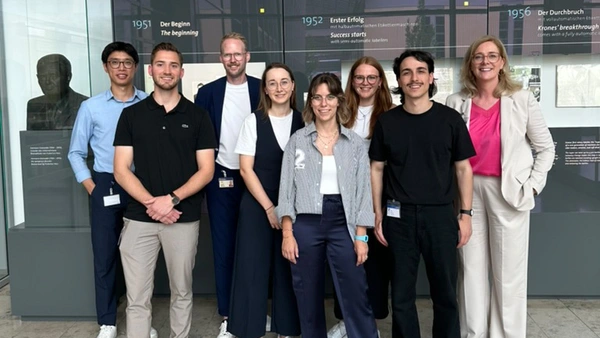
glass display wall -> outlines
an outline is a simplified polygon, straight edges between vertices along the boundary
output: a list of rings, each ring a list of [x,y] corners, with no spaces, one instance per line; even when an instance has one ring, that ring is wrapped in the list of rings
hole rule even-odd
[[[0,88],[2,115],[2,176],[3,198],[2,223],[6,228],[29,227],[34,228],[57,227],[88,227],[87,197],[73,178],[67,157],[71,128],[81,101],[105,89],[108,83],[99,57],[103,47],[112,40],[111,5],[109,1],[53,0],[1,0],[0,5],[0,60]],[[6,232],[2,231],[0,238],[0,273],[7,270],[6,243]]]
[[[76,114],[76,102],[50,103],[44,85],[67,86],[74,97],[93,96],[106,88],[107,81],[99,59],[102,47],[114,38],[133,43],[140,53],[142,66],[138,70],[136,86],[150,92],[153,82],[145,75],[152,47],[160,41],[172,41],[183,53],[186,72],[181,87],[182,93],[191,100],[200,86],[225,74],[219,60],[219,41],[223,34],[236,30],[247,37],[251,58],[247,73],[260,77],[265,66],[272,61],[284,61],[294,72],[299,103],[303,104],[309,79],[320,72],[337,73],[345,84],[350,66],[359,57],[370,54],[384,65],[390,88],[397,85],[391,67],[394,58],[407,48],[427,49],[437,58],[435,76],[439,90],[434,99],[443,103],[448,95],[460,90],[459,75],[462,59],[470,42],[485,34],[497,35],[507,47],[512,75],[536,95],[556,143],[557,157],[544,192],[537,198],[532,223],[532,243],[542,229],[583,226],[597,232],[600,197],[600,0],[260,0],[94,0],[1,0],[3,60],[2,77],[2,158],[6,221],[7,227],[87,227],[87,196],[75,182],[66,158],[70,133],[68,119],[57,121],[51,117]],[[600,269],[588,269],[589,277],[600,277]],[[532,256],[535,261],[537,247],[532,245]],[[61,66],[50,69],[51,60]],[[583,239],[595,238],[583,232]],[[584,254],[573,247],[572,254]]]

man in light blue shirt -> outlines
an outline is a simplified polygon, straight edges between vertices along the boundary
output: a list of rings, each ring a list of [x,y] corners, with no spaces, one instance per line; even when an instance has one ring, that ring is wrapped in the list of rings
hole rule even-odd
[[[101,57],[104,69],[110,80],[110,89],[83,102],[79,109],[73,130],[68,157],[76,178],[84,187],[91,196],[91,230],[94,265],[97,320],[101,330],[96,338],[115,338],[117,334],[116,326],[117,298],[115,287],[117,277],[118,241],[123,224],[123,213],[127,205],[128,195],[116,182],[113,176],[114,140],[117,123],[123,109],[147,97],[146,93],[135,88],[133,82],[139,59],[138,53],[131,44],[123,42],[113,42],[106,46]],[[88,144],[91,148],[94,156],[93,174],[87,166]],[[152,329],[151,338],[157,337],[156,331]]]

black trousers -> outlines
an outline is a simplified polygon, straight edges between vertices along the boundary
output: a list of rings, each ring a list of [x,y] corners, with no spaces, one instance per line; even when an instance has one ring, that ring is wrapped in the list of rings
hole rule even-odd
[[[460,331],[456,291],[457,275],[457,262],[458,222],[452,204],[444,205],[410,205],[402,204],[401,209],[401,218],[396,218],[384,216],[383,225],[383,231],[394,258],[394,263],[392,277],[392,316],[393,320],[392,333],[392,338],[420,338],[420,332],[416,306],[416,283],[419,263],[421,254],[425,263],[434,310],[433,333],[433,338],[460,338]]]
[[[389,314],[389,289],[392,273],[393,258],[390,249],[382,245],[377,239],[373,229],[368,229],[367,234],[369,238],[368,244],[369,248],[368,257],[367,261],[363,264],[366,274],[368,288],[367,293],[368,299],[376,319],[385,319]],[[334,302],[334,314],[337,319],[343,320],[343,316],[336,293],[333,294]]]
[[[294,235],[298,244],[299,256],[296,264],[292,264],[292,271],[293,285],[297,300],[301,324],[302,336],[308,338],[327,338],[327,333],[325,320],[324,301],[324,284],[325,262],[328,261],[333,278],[334,285],[340,301],[343,315],[345,319],[348,338],[377,338],[377,331],[374,317],[366,296],[367,286],[365,272],[362,265],[356,266],[356,258],[353,241],[348,231],[341,195],[324,195],[323,202],[322,215],[306,214],[298,214],[294,227]]]
[[[262,207],[250,193],[246,190],[242,196],[237,233],[231,297],[230,313],[228,325],[228,331],[239,338],[258,338],[265,335],[265,323],[270,284],[272,287],[272,316],[271,331],[286,336],[300,336],[300,325],[296,300],[292,286],[290,263],[282,256],[282,232],[271,228],[265,212]],[[277,201],[277,192],[266,191],[272,201]]]
[[[94,263],[95,293],[97,320],[99,325],[116,325],[117,309],[117,297],[115,288],[117,280],[123,280],[123,275],[117,243],[123,226],[123,216],[128,200],[128,195],[114,180],[113,174],[93,172],[93,179],[96,185],[91,195],[91,234]],[[120,204],[109,206],[104,206],[104,197],[110,194],[111,188],[113,193],[120,195]]]

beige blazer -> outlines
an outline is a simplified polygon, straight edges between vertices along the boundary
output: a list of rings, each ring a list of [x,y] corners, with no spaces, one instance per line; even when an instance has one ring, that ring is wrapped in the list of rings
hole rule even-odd
[[[501,181],[501,189],[503,197],[509,205],[520,211],[531,210],[534,206],[534,189],[538,194],[542,191],[546,183],[547,175],[553,164],[555,153],[555,146],[551,135],[542,115],[539,104],[535,99],[532,93],[526,90],[521,90],[508,96],[502,96],[500,100],[501,150],[501,164],[502,168]],[[465,122],[469,125],[472,99],[465,94],[461,92],[453,94],[447,98],[446,104],[461,113]]]

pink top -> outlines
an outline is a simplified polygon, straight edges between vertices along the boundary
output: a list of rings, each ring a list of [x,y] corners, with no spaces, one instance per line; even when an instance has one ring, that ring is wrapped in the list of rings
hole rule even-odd
[[[493,176],[500,177],[502,172],[501,167],[501,150],[500,127],[500,99],[493,106],[486,110],[473,103],[471,109],[469,128],[470,135],[477,154],[469,159],[473,170],[473,174],[487,176]]]

